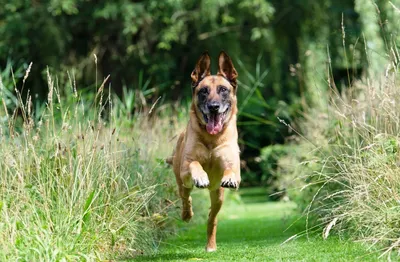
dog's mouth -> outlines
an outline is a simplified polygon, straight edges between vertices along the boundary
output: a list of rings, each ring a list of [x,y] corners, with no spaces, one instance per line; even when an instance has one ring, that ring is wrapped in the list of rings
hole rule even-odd
[[[209,134],[214,135],[215,135],[222,131],[225,119],[228,112],[229,108],[224,112],[223,113],[215,112],[211,112],[207,114],[206,114],[202,112],[206,125],[206,129]]]

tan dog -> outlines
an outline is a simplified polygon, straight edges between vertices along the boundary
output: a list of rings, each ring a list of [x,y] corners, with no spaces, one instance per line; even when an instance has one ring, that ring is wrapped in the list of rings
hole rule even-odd
[[[211,203],[211,209],[209,214],[207,231],[208,239],[206,250],[210,252],[216,250],[216,239],[217,215],[222,205],[224,196],[223,187],[238,189],[240,182],[240,164],[237,129],[236,124],[237,105],[236,92],[238,75],[229,57],[225,52],[221,52],[218,61],[218,75],[210,75],[210,56],[205,52],[199,59],[195,68],[191,75],[192,81],[192,102],[190,112],[190,119],[186,129],[180,136],[173,154],[166,162],[172,164],[182,201],[182,217],[183,221],[189,221],[193,215],[191,198],[190,193],[194,185],[199,188],[209,188]]]

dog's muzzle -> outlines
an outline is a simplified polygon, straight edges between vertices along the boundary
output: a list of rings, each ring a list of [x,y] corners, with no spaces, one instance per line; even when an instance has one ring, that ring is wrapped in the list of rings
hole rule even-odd
[[[206,123],[206,129],[209,134],[214,135],[215,135],[222,131],[225,119],[229,109],[229,106],[225,106],[225,107],[220,104],[220,102],[214,101],[207,103],[207,112],[202,112],[204,120]]]

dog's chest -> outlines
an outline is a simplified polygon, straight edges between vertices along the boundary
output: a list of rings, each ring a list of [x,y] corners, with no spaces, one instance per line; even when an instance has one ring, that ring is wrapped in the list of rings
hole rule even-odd
[[[208,188],[214,189],[218,188],[220,185],[222,177],[223,176],[226,159],[224,159],[224,156],[220,149],[208,149],[206,154],[203,154],[203,157],[200,162],[204,170],[207,174],[210,182],[210,187]]]
[[[209,188],[210,190],[214,190],[220,187],[221,179],[222,179],[224,170],[223,169],[218,161],[213,161],[213,157],[210,157],[210,161],[207,161],[203,166],[203,168],[207,174],[210,182]]]
[[[209,176],[218,176],[220,172],[222,177],[223,170],[220,161],[221,163],[220,159],[212,155],[212,152],[208,158],[203,160],[204,161],[202,164],[203,168]]]

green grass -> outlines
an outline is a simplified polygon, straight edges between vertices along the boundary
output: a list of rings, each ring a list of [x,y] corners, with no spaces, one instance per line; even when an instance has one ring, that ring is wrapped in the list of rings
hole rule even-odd
[[[260,202],[260,193],[260,189],[246,190],[241,189],[244,196],[244,204],[233,204],[226,201],[219,218],[217,238],[218,250],[213,253],[206,253],[204,249],[206,241],[206,228],[205,224],[197,225],[186,224],[181,226],[178,235],[166,240],[160,247],[158,253],[150,256],[139,257],[134,261],[171,261],[194,260],[217,261],[377,261],[378,254],[369,253],[363,245],[352,242],[342,241],[335,237],[331,237],[324,241],[320,235],[311,236],[309,240],[304,236],[282,244],[286,240],[297,233],[304,232],[304,221],[300,220],[292,226],[288,228],[298,217],[295,211],[295,204],[288,202]]]
[[[72,84],[58,85],[48,73],[49,93],[46,103],[35,102],[30,95],[26,99],[19,93],[14,94],[4,91],[13,89],[9,86],[5,86],[0,82],[0,261],[103,261],[151,253],[155,243],[167,232],[173,230],[175,224],[171,218],[175,210],[176,188],[174,176],[162,160],[172,152],[170,141],[184,124],[180,117],[169,113],[172,107],[154,108],[153,118],[148,118],[149,109],[144,107],[143,112],[134,112],[135,97],[121,101],[112,93],[104,93],[104,85],[86,95]]]
[[[302,121],[297,121],[296,133],[301,136],[287,144],[287,154],[278,158],[276,174],[278,172],[276,187],[287,192],[289,197],[304,211],[317,218],[321,228],[328,229],[332,222],[336,224],[329,233],[335,233],[380,249],[382,256],[395,256],[399,260],[400,250],[400,162],[400,96],[398,63],[393,67],[383,75],[372,76],[355,81],[340,92],[332,88],[328,104],[324,106],[316,106],[307,110]],[[294,123],[285,123],[289,127]],[[382,64],[382,68],[388,67]]]

